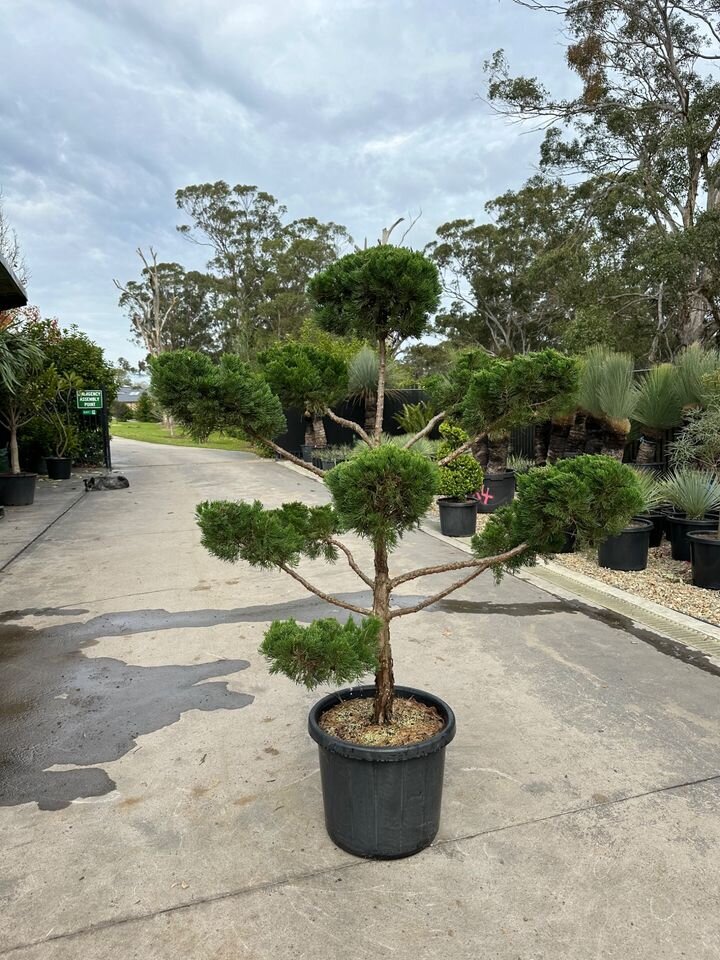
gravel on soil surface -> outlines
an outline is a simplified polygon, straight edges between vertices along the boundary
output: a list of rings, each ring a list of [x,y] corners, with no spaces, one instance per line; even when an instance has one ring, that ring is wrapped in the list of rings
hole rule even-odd
[[[635,572],[616,571],[597,566],[596,551],[585,551],[573,554],[556,555],[553,561],[567,568],[594,578],[612,586],[663,605],[687,615],[699,618],[720,626],[720,591],[707,590],[694,586],[691,581],[691,566],[689,562],[673,560],[670,555],[670,545],[664,541],[659,548],[650,549],[647,570]]]

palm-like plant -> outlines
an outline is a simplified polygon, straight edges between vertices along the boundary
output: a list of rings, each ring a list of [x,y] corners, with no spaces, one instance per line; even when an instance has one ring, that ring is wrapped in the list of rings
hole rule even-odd
[[[713,348],[709,349],[698,345],[692,345],[685,350],[676,358],[675,365],[677,373],[677,387],[682,408],[687,409],[704,406],[708,398],[707,378],[720,370],[720,351]]]
[[[634,364],[632,355],[610,351],[600,345],[587,350],[581,372],[578,393],[578,405],[581,410],[591,415],[601,423],[603,428],[602,452],[622,461],[624,449],[631,427],[630,418],[634,415],[638,397],[638,389],[634,380]]]
[[[369,346],[363,346],[349,363],[348,372],[348,398],[362,401],[365,413],[364,420],[364,426],[367,433],[371,435],[374,431],[377,411],[378,389],[378,383],[380,364],[378,353]],[[398,378],[396,366],[390,361],[386,364],[385,379],[385,396],[391,396],[397,392],[396,387]]]
[[[639,384],[633,419],[642,427],[642,435],[637,456],[637,464],[645,464],[655,462],[657,445],[664,431],[679,425],[682,420],[682,406],[678,372],[672,364],[665,363],[651,368]]]
[[[643,508],[641,512],[645,513],[649,513],[655,510],[661,503],[665,502],[667,498],[664,494],[663,488],[656,472],[643,467],[632,467],[643,501]]]
[[[712,473],[708,471],[685,468],[678,468],[660,482],[661,496],[685,514],[688,519],[702,519],[707,514],[720,506],[720,480]]]

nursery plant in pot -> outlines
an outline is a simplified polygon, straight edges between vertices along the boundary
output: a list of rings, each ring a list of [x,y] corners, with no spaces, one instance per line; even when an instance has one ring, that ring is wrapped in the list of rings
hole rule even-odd
[[[676,512],[666,516],[666,521],[673,559],[678,560],[690,561],[691,557],[689,534],[704,531],[713,531],[717,524],[717,517],[710,515],[720,507],[720,482],[714,474],[709,471],[678,467],[660,482],[662,497],[675,507]]]
[[[292,620],[272,622],[261,647],[273,670],[312,688],[320,683],[346,684],[374,671],[375,684],[338,690],[316,703],[309,714],[309,733],[318,744],[327,830],[336,844],[360,856],[392,858],[413,854],[433,841],[439,822],[445,749],[455,734],[455,721],[451,708],[435,694],[396,685],[390,632],[395,620],[421,611],[492,568],[497,573],[555,551],[563,541],[567,524],[573,523],[590,544],[618,530],[642,505],[633,472],[607,457],[581,458],[552,468],[531,471],[519,479],[519,495],[512,505],[496,513],[473,542],[475,554],[450,563],[395,573],[390,566],[390,556],[406,532],[416,527],[438,491],[438,466],[411,449],[422,437],[422,431],[407,440],[405,447],[381,442],[380,410],[372,434],[356,425],[368,447],[324,475],[333,502],[319,507],[293,502],[271,510],[259,503],[219,501],[200,504],[197,513],[204,545],[219,559],[281,571],[326,602],[360,617],[341,623],[329,617],[304,626]],[[421,254],[380,246],[351,255],[331,266],[312,289],[326,323],[338,326],[357,323],[376,332],[382,362],[389,337],[419,336],[440,292],[435,269]],[[248,366],[228,356],[215,368],[207,358],[185,352],[152,359],[153,385],[164,406],[196,437],[230,425],[272,447],[283,426],[280,401]],[[370,594],[365,602],[333,596],[297,570],[302,560],[345,560]],[[451,571],[462,571],[460,578],[414,603],[395,604],[392,596],[402,584]],[[366,572],[340,534],[353,532],[372,546],[373,568]],[[377,394],[380,406],[384,395],[381,362]]]
[[[664,494],[659,482],[659,476],[655,471],[646,467],[637,466],[633,468],[643,499],[643,510],[635,519],[649,520],[653,525],[649,535],[649,548],[655,548],[660,546],[665,531],[666,519],[665,512],[660,509],[664,501]]]
[[[73,421],[72,402],[76,391],[84,386],[81,378],[71,372],[63,376],[58,375],[52,366],[47,372],[49,390],[51,395],[40,411],[40,415],[47,423],[51,429],[54,443],[54,456],[45,456],[48,478],[52,480],[63,480],[71,478],[72,458],[77,451],[78,441],[77,430]]]
[[[477,500],[474,495],[483,488],[483,469],[471,454],[467,451],[439,468],[439,490],[441,497],[438,501],[441,531],[443,535],[453,537],[467,537],[475,534],[477,515]],[[441,460],[451,452],[464,444],[468,439],[468,434],[462,429],[445,421],[440,427],[442,442],[438,449],[438,456]]]
[[[47,379],[41,370],[45,356],[36,343],[22,331],[7,327],[0,331],[0,424],[6,428],[9,434],[9,451],[10,471],[0,475],[0,502],[7,506],[20,506],[33,504],[37,474],[21,471],[18,446],[18,431],[38,414],[50,394]]]
[[[640,425],[641,435],[636,461],[638,465],[657,464],[657,445],[666,431],[679,425],[682,420],[682,408],[679,377],[676,370],[672,364],[666,363],[651,368],[644,376],[639,385],[633,415],[634,420]]]

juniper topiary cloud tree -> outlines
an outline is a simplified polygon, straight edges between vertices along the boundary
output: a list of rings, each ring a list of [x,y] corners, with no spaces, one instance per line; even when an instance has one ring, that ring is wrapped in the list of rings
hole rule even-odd
[[[381,411],[372,435],[355,424],[368,449],[323,475],[333,503],[315,508],[294,502],[266,510],[260,502],[205,501],[196,509],[204,546],[217,557],[227,562],[244,561],[256,567],[281,570],[324,601],[361,617],[343,624],[329,617],[303,627],[292,620],[272,623],[261,648],[275,671],[311,687],[321,682],[345,683],[359,678],[372,669],[375,673],[374,721],[383,725],[391,721],[395,686],[391,636],[392,621],[428,607],[492,568],[497,574],[560,548],[570,525],[590,544],[620,530],[642,503],[633,471],[608,458],[586,457],[531,473],[519,479],[519,498],[492,516],[483,533],[473,540],[473,555],[458,561],[392,574],[389,558],[405,533],[417,527],[438,492],[438,466],[411,449],[380,442]],[[313,294],[327,330],[375,330],[380,356],[386,358],[388,345],[421,333],[439,289],[435,267],[418,253],[380,246],[339,260],[313,282]],[[161,404],[197,436],[204,436],[224,422],[276,448],[271,438],[283,428],[280,401],[263,378],[235,358],[227,358],[217,367],[190,353],[162,354],[152,362],[153,386]],[[297,570],[302,559],[335,562],[342,557],[371,594],[365,604],[330,595]],[[393,593],[415,579],[460,570],[463,576],[413,605],[393,605]],[[372,544],[373,571],[364,571],[341,535],[350,532]]]

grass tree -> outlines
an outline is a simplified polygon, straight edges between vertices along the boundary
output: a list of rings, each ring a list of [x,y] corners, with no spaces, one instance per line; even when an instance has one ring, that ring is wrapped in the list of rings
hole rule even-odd
[[[327,440],[323,419],[330,407],[346,394],[348,381],[348,367],[344,358],[331,349],[303,345],[295,342],[277,343],[260,354],[259,361],[268,384],[285,406],[302,408],[311,425],[312,442],[317,449],[327,447]]]
[[[273,670],[312,687],[321,682],[345,683],[375,671],[374,722],[384,725],[392,721],[395,684],[390,625],[399,618],[419,612],[491,569],[497,574],[561,549],[571,524],[590,545],[618,531],[643,504],[633,472],[610,458],[583,457],[525,475],[518,480],[519,495],[512,505],[496,512],[473,544],[473,555],[454,562],[397,572],[391,569],[390,556],[406,532],[416,528],[438,491],[439,467],[412,449],[428,428],[409,438],[404,447],[380,442],[387,345],[421,333],[440,291],[434,266],[419,254],[384,246],[345,257],[313,281],[313,294],[325,325],[334,332],[373,330],[378,340],[378,410],[372,434],[355,425],[367,447],[325,474],[280,450],[271,438],[285,429],[280,400],[264,378],[235,357],[225,357],[218,366],[192,352],[165,354],[152,360],[153,387],[160,401],[199,440],[215,429],[238,430],[323,476],[333,502],[317,507],[293,502],[268,510],[261,503],[218,501],[201,503],[196,510],[204,545],[219,559],[283,572],[324,601],[359,617],[343,623],[327,617],[303,627],[292,620],[272,623],[261,646]],[[368,600],[356,602],[330,594],[298,569],[302,560],[335,562],[343,559],[370,594]],[[539,384],[541,366],[560,375],[557,355],[549,354],[542,360],[526,359],[526,377],[533,386],[523,394],[524,412],[537,414],[550,402],[551,387]],[[415,603],[398,605],[393,599],[397,589],[414,580],[457,571],[459,578]],[[352,532],[372,546],[373,570],[364,570],[341,535]]]
[[[634,362],[631,355],[607,350],[601,346],[589,348],[583,359],[578,388],[578,406],[581,411],[592,416],[602,425],[602,443],[601,452],[621,461],[631,428],[631,419],[634,415],[638,399],[638,391],[634,376]]]
[[[636,460],[639,465],[655,462],[657,453],[657,444],[662,438],[664,432],[680,424],[682,419],[682,409],[677,372],[673,364],[661,364],[650,369],[643,377],[639,384],[634,412],[634,420],[641,426],[642,434]]]
[[[364,428],[368,435],[373,435],[376,425],[380,362],[378,352],[365,344],[350,361],[348,369],[348,398],[362,402],[364,411]],[[394,393],[397,380],[397,366],[389,357],[386,362],[385,379],[385,396],[387,397]]]

